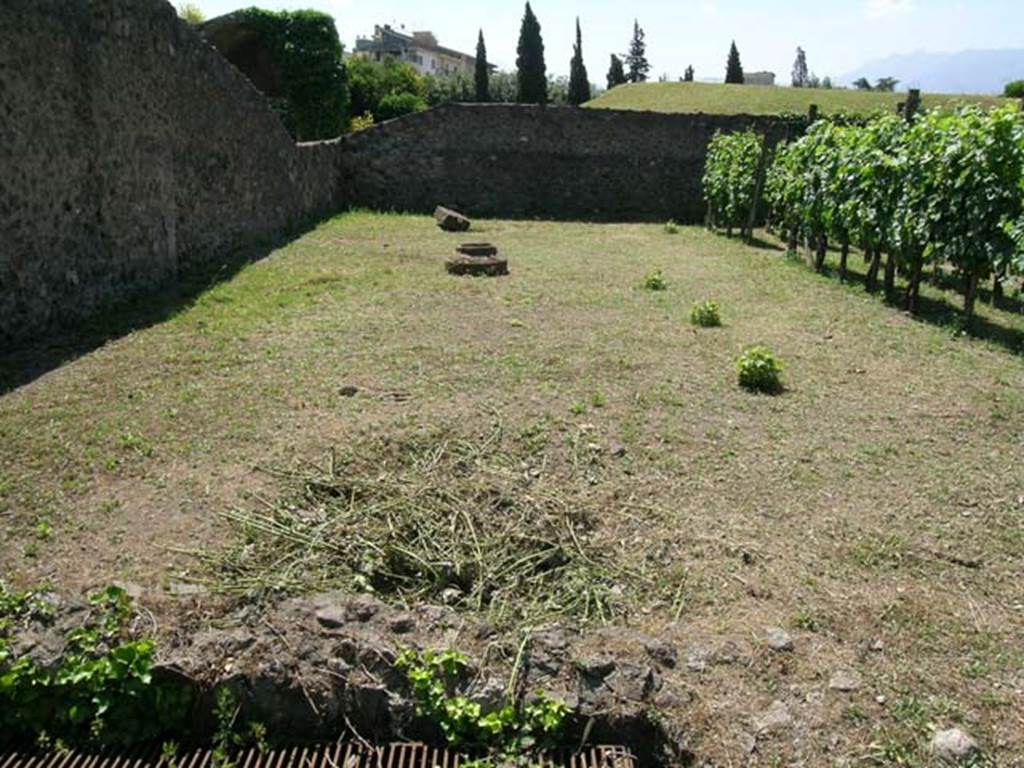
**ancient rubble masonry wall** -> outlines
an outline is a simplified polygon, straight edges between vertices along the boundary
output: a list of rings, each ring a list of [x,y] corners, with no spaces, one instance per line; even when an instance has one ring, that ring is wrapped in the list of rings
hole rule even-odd
[[[183,23],[167,0],[2,0],[0,15],[0,349],[37,338],[126,299],[146,296],[197,267],[218,268],[232,251],[281,234],[317,216],[355,205],[377,209],[429,212],[442,203],[472,215],[595,220],[701,220],[704,212],[700,185],[707,145],[715,131],[756,127],[774,140],[794,131],[791,124],[770,118],[662,114],[511,105],[451,105],[392,121],[332,142],[295,145],[263,97],[236,68]]]
[[[3,0],[0,16],[0,348],[77,320],[113,303],[167,285],[194,265],[214,266],[230,249],[278,234],[316,214],[339,209],[338,142],[296,146],[265,101],[244,76],[182,22],[166,0]]]
[[[490,105],[450,105],[385,123],[343,139],[343,182],[353,204],[376,209],[430,212],[440,203],[472,216],[533,217],[557,219],[700,222],[705,214],[701,185],[708,143],[718,129],[727,132],[753,127],[774,142],[799,131],[799,123],[770,117],[690,115],[494,104]]]

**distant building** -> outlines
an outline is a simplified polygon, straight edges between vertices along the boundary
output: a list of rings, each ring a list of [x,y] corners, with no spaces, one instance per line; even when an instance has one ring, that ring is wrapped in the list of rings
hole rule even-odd
[[[422,74],[433,75],[473,74],[476,62],[475,56],[440,46],[434,34],[429,31],[415,31],[410,35],[396,31],[389,25],[376,25],[373,38],[357,38],[354,55],[368,57],[380,62],[389,56],[410,64]]]
[[[775,73],[768,71],[760,71],[756,72],[744,72],[744,85],[751,85],[774,86],[776,78]]]

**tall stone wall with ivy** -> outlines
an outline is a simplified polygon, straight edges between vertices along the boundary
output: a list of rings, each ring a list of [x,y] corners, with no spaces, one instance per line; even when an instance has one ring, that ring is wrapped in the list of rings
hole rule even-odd
[[[71,322],[117,302],[165,286],[196,265],[214,266],[233,249],[281,233],[318,214],[340,207],[337,143],[296,145],[260,93],[231,65],[181,21],[166,0],[3,0],[0,15],[0,349]]]

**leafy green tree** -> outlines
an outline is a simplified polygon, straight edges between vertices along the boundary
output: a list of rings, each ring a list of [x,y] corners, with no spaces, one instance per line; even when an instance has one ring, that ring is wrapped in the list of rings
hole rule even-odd
[[[516,72],[503,72],[499,71],[492,73],[490,80],[490,94],[492,102],[505,103],[512,103],[516,102],[518,93],[518,77]]]
[[[459,72],[440,75],[427,75],[423,77],[424,87],[423,98],[430,107],[454,102],[469,102],[476,101],[476,86],[475,77]]]
[[[582,36],[578,16],[576,22],[576,41],[574,47],[574,52],[570,66],[570,78],[568,90],[568,103],[578,106],[591,100],[591,91],[590,84],[582,53]]]
[[[626,57],[626,64],[628,68],[628,80],[633,83],[646,82],[651,66],[646,56],[645,34],[635,18],[633,35],[630,45],[629,52]]]
[[[896,87],[900,81],[898,79],[889,77],[878,78],[873,90],[880,92],[894,92]]]
[[[544,46],[541,34],[541,27],[528,1],[525,6],[517,50],[517,102],[544,104],[547,100],[547,79],[544,55]]]
[[[370,113],[378,122],[389,118],[381,116],[382,104],[387,97],[395,97],[407,94],[414,98],[390,99],[383,110],[390,117],[406,114],[402,110],[415,111],[427,105],[430,82],[422,76],[409,64],[390,57],[379,63],[366,57],[358,56],[350,59],[347,65],[352,114],[361,116]]]
[[[427,109],[427,104],[423,98],[414,93],[406,92],[387,94],[382,98],[374,114],[377,121],[384,121]]]
[[[346,64],[350,93],[350,104],[352,115],[358,115],[373,114],[384,94],[382,65],[369,58],[361,56],[354,56]]]
[[[1024,80],[1017,80],[1007,84],[1004,89],[1004,96],[1008,98],[1024,98]]]
[[[254,29],[282,74],[284,97],[272,102],[281,115],[283,122],[293,137],[304,141],[337,137],[343,133],[348,121],[346,73],[342,47],[334,20],[330,15],[311,10],[274,12],[255,8],[249,8],[238,12],[248,26]]]
[[[791,83],[793,88],[803,88],[808,87],[810,81],[808,67],[806,58],[806,54],[802,47],[798,47],[795,60],[792,71],[792,78]]]
[[[486,102],[490,101],[489,77],[490,73],[487,58],[487,52],[482,29],[479,32],[476,54],[474,79],[475,87],[475,100],[478,102]]]
[[[202,24],[205,20],[205,15],[199,5],[193,2],[183,2],[178,4],[177,9],[178,16],[191,25],[195,25]]]
[[[853,82],[853,87],[861,91],[872,91],[873,87],[869,80],[865,77],[862,77]]]
[[[349,112],[348,103],[347,73],[343,58],[343,47],[340,42],[335,21],[330,15],[310,10],[284,12],[287,20],[286,36],[281,57],[289,94],[288,122],[298,140],[311,140],[337,137],[344,132]]]
[[[424,99],[430,107],[454,102],[476,102],[476,83],[475,72],[473,75],[457,72],[453,73],[424,76]],[[488,98],[490,103],[515,103],[517,94],[517,80],[515,72],[490,71],[488,78]]]
[[[694,66],[690,65],[686,67],[683,78],[684,82],[693,82],[695,75]]]
[[[619,56],[612,54],[610,58],[610,67],[607,76],[607,86],[609,90],[619,85],[625,84],[628,80],[624,70],[623,63]]]
[[[570,99],[570,79],[564,76],[549,76],[547,85],[548,103],[553,105],[566,106],[571,104]]]
[[[744,74],[738,49],[733,40],[728,57],[725,84],[744,84]]]

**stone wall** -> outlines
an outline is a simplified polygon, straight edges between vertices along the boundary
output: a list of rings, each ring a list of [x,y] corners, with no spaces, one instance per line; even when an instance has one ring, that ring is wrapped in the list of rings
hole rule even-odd
[[[296,146],[263,98],[232,65],[180,21],[166,0],[3,0],[0,12],[0,348],[78,319],[114,302],[173,282],[182,271],[221,260],[228,249],[278,234],[316,214],[339,209],[338,142]]]
[[[0,349],[38,337],[127,298],[146,295],[197,267],[217,268],[231,251],[285,232],[310,219],[354,205],[386,210],[430,211],[438,204],[451,205],[471,215],[599,220],[701,220],[703,213],[700,184],[707,144],[714,132],[756,127],[775,140],[798,128],[773,118],[679,115],[511,105],[451,105],[386,123],[336,141],[296,146],[261,93],[234,67],[184,23],[166,0],[3,0],[0,15]]]
[[[753,127],[774,142],[801,129],[801,123],[766,117],[670,114],[513,105],[451,105],[388,122],[343,139],[342,165],[343,183],[352,204],[378,209],[427,212],[439,204],[450,205],[472,216],[532,217],[594,220],[699,222],[704,218],[701,184],[708,143],[716,131],[734,131]]]

